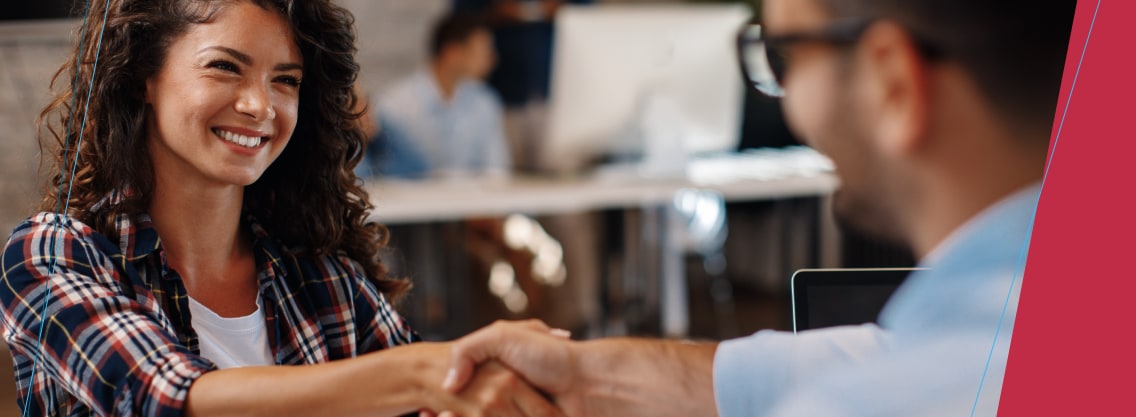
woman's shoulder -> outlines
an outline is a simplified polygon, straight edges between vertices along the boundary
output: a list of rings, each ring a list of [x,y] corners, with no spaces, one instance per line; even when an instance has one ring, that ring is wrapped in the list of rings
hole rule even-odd
[[[90,240],[93,236],[98,234],[94,228],[71,215],[52,212],[39,212],[22,221],[10,234],[7,246],[30,239],[58,238],[62,237],[71,239]]]
[[[9,302],[18,298],[18,294],[50,282],[54,292],[58,290],[60,294],[89,294],[92,283],[110,284],[117,282],[119,247],[88,224],[73,216],[49,212],[40,212],[26,219],[13,230],[0,257],[4,273],[2,278],[6,285],[5,291],[0,291],[0,299]]]
[[[110,254],[119,252],[120,248],[110,239],[99,232],[95,228],[72,215],[50,212],[40,212],[29,217],[14,228],[6,243],[4,253],[7,262],[20,258],[35,258],[59,253],[69,258],[94,256],[99,253]]]

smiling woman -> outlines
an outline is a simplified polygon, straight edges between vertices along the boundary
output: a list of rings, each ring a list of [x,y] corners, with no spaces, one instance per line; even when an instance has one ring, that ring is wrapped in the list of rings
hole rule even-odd
[[[383,227],[365,221],[371,207],[352,170],[361,156],[362,140],[353,87],[357,70],[352,15],[328,0],[91,0],[75,54],[56,76],[59,93],[39,118],[58,173],[45,193],[41,210],[14,230],[3,253],[2,325],[15,362],[17,386],[25,415],[396,415],[421,409],[508,415],[555,412],[542,397],[502,367],[491,368],[474,390],[455,396],[439,389],[450,356],[447,344],[414,343],[419,338],[389,304],[409,288],[408,282],[388,278],[376,255],[386,236]]]

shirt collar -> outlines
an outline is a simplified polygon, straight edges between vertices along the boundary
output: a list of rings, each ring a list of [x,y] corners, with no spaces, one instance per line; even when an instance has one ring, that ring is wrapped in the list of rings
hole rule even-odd
[[[976,215],[956,229],[931,252],[921,260],[919,266],[927,269],[915,272],[899,287],[887,303],[878,320],[885,329],[911,331],[916,329],[925,330],[934,322],[938,327],[951,323],[965,325],[1001,320],[1000,315],[1007,302],[1012,302],[1007,319],[1012,321],[1017,298],[1007,299],[1007,292],[1012,290],[1014,280],[1021,277],[1032,228],[1033,214],[1036,209],[1041,189],[1040,183],[1029,185],[1005,197]]]
[[[151,217],[148,213],[141,213],[133,216],[126,214],[119,214],[115,221],[121,253],[127,254],[129,260],[133,262],[146,257],[158,251],[161,247],[161,242],[153,223]],[[245,213],[245,224],[252,231],[254,238],[254,251],[257,257],[258,264],[269,263],[278,270],[282,270],[280,263],[283,251],[279,244],[273,240],[254,215]]]
[[[246,225],[250,228],[254,236],[254,255],[257,263],[263,269],[281,274],[286,270],[281,264],[282,254],[286,252],[291,254],[295,254],[295,250],[291,248],[284,248],[276,241],[271,237],[259,222],[253,214],[245,214]],[[269,280],[273,279],[272,275],[258,274],[263,286]]]
[[[431,107],[437,110],[442,110],[450,108],[453,104],[459,101],[464,95],[466,90],[472,85],[470,80],[464,79],[458,81],[455,85],[453,95],[450,100],[443,99],[441,88],[437,80],[432,71],[427,68],[419,72],[418,76],[422,86],[427,92],[428,102]]]
[[[988,227],[994,226],[989,224],[995,219],[1000,218],[1007,213],[1020,213],[1019,206],[1026,204],[1036,207],[1042,184],[1038,181],[1020,189],[1003,198],[994,204],[986,208],[950,233],[948,237],[935,246],[920,262],[920,266],[930,268],[939,263],[941,259],[962,241]]]
[[[160,247],[160,241],[149,214],[143,213],[132,217],[128,214],[117,214],[115,221],[116,229],[118,236],[121,253],[126,254],[129,260],[134,261],[145,257],[157,251]]]

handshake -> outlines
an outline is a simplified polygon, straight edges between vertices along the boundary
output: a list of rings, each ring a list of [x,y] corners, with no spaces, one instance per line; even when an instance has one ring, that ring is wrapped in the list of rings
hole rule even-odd
[[[582,342],[571,341],[567,331],[552,328],[537,320],[520,322],[498,322],[448,344],[450,357],[449,367],[440,386],[426,388],[440,390],[435,405],[420,415],[441,417],[500,416],[534,417],[551,416],[619,416],[716,415],[712,385],[712,367],[715,345],[628,339],[610,339]]]

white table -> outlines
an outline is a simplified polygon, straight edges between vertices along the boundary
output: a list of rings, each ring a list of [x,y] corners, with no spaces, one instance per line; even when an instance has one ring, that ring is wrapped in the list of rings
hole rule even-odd
[[[656,209],[668,207],[678,191],[691,188],[717,191],[727,202],[758,201],[810,197],[826,198],[839,186],[836,177],[824,168],[758,174],[697,176],[698,180],[689,178],[649,179],[626,175],[592,176],[558,179],[554,178],[526,177],[486,179],[435,179],[408,181],[379,180],[365,184],[375,208],[370,219],[385,224],[407,224],[452,221],[482,217],[503,217],[510,214],[547,215],[577,213],[611,209]],[[686,283],[681,262],[683,252],[672,245],[660,246],[662,330],[668,336],[681,337],[687,334],[689,316],[686,298]],[[821,264],[835,265],[838,254],[835,226],[821,216]],[[671,235],[667,230],[656,230],[655,236]],[[657,227],[660,223],[654,218],[646,227]]]
[[[710,189],[720,192],[727,201],[753,201],[805,197],[821,197],[829,195],[839,183],[830,173],[818,173],[809,176],[791,177],[767,180],[744,180],[701,184],[686,180],[656,180],[619,181],[591,178],[563,179],[525,177],[506,179],[434,179],[407,181],[380,180],[368,182],[365,186],[375,207],[371,220],[386,224],[400,224],[459,220],[468,218],[502,216],[514,213],[537,215],[565,214],[607,209],[634,208],[668,203],[676,191],[686,188]]]

